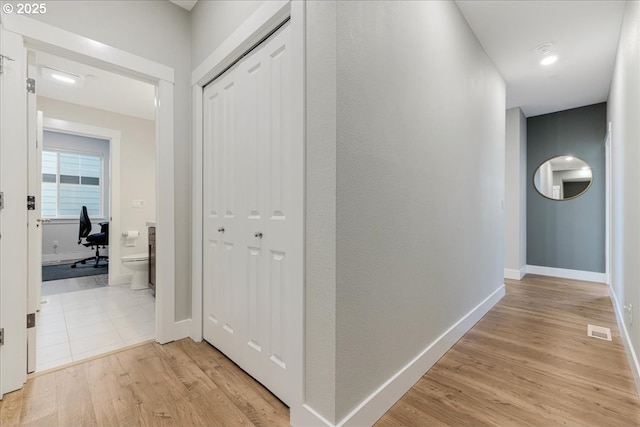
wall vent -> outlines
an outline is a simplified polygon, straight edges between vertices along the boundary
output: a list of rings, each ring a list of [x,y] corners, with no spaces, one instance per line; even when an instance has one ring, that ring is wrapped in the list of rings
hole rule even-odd
[[[587,336],[594,338],[610,341],[612,341],[610,328],[609,328],[588,324],[587,329]]]

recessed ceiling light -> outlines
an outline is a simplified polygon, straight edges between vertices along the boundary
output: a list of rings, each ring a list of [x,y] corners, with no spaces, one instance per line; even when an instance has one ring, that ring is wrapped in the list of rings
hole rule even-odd
[[[551,56],[547,56],[541,60],[540,64],[546,66],[550,65],[556,62],[558,58],[558,57],[553,55]]]
[[[84,83],[84,78],[83,76],[70,73],[45,66],[41,66],[41,73],[42,77],[48,80],[63,84],[68,86],[79,87],[83,87]]]
[[[51,76],[54,79],[64,83],[70,84],[74,84],[76,83],[76,79],[69,77],[68,76],[55,73],[52,73]]]
[[[567,161],[570,161],[574,159],[572,156],[569,156],[565,157],[566,162]]]

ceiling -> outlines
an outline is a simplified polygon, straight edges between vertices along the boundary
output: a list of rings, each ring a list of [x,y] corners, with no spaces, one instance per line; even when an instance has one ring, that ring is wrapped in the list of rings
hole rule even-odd
[[[36,59],[38,67],[37,95],[58,100],[150,120],[155,120],[155,89],[153,85],[66,59],[42,52],[36,52]],[[41,71],[43,66],[84,77],[84,87],[72,87],[44,78]]]
[[[456,0],[457,4],[480,42],[506,82],[507,94],[507,109],[519,106],[527,117],[549,113],[606,101],[612,76],[615,57],[626,2],[613,0],[598,1],[594,0],[537,1],[519,0]],[[542,57],[535,49],[545,43],[552,43],[550,55],[558,55],[558,62],[546,67],[538,64]]]
[[[559,111],[607,101],[619,35],[626,2],[614,0],[538,0],[455,0],[475,34],[506,82],[507,93],[506,108],[520,107],[527,117]],[[155,116],[154,89],[152,85],[38,51],[38,64],[79,75],[88,76],[83,89],[73,88],[39,78],[38,94],[43,96],[68,102],[153,120]],[[535,48],[546,43],[552,43],[550,54],[559,56],[555,64],[545,67],[538,64],[542,57]],[[170,0],[189,11],[198,0]]]
[[[189,11],[194,7],[198,0],[168,0],[175,4]]]

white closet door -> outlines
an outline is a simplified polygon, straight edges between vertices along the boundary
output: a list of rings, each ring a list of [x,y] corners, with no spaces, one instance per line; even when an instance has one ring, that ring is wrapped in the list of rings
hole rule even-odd
[[[238,89],[237,74],[231,73],[208,86],[204,95],[204,180],[204,251],[203,275],[205,282],[203,293],[203,305],[205,312],[203,331],[205,338],[231,358],[238,358],[237,332],[239,295],[239,284],[242,280],[242,253],[243,222],[237,210],[239,178],[236,174],[236,163],[239,158],[240,144],[237,138],[238,123],[237,98]]]
[[[292,101],[289,25],[285,24],[281,29],[254,50],[232,69],[205,88],[204,97],[205,208],[204,317],[203,337],[226,354],[287,404],[300,392],[295,387],[291,361],[295,346],[299,345],[298,332],[303,320],[299,317],[302,288],[303,141],[293,139],[291,115]]]

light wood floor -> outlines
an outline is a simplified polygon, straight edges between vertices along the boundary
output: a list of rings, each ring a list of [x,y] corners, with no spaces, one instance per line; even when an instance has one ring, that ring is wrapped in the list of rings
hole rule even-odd
[[[23,390],[5,395],[0,407],[0,427],[16,426],[133,426],[289,426],[289,410],[285,405],[210,345],[187,339],[161,346],[151,343],[30,379]]]
[[[640,402],[637,397],[605,286],[529,275],[523,282],[507,282],[507,295],[427,373],[399,402],[378,421],[378,426],[479,426],[484,425],[517,426],[527,425],[626,426],[640,425]],[[244,425],[289,426],[289,409],[211,346],[188,339],[165,345],[149,344],[30,379],[23,390],[8,394],[0,404],[0,426],[123,426],[152,425],[185,426],[197,425],[230,427]],[[612,328],[613,343],[586,337],[586,323]]]
[[[429,426],[433,425],[476,426],[488,425],[509,426],[531,425],[536,426],[568,425],[577,426],[640,426],[640,404],[622,344],[606,285],[530,275],[520,282],[507,280],[507,295],[429,371],[401,400],[378,421],[377,426]],[[588,323],[612,328],[613,342],[586,337]]]

